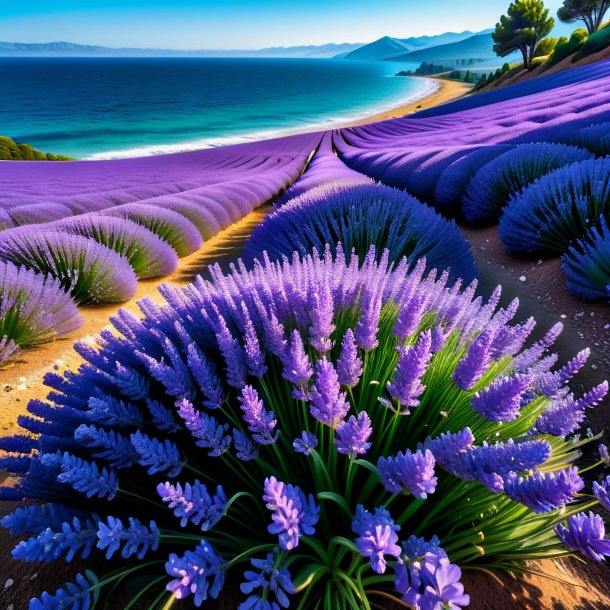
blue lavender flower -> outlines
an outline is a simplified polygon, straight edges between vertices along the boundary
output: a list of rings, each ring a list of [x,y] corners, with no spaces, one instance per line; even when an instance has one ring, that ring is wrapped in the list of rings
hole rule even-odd
[[[531,386],[531,379],[526,375],[516,374],[508,376],[500,376],[479,392],[475,393],[471,400],[471,407],[485,418],[495,422],[507,422],[515,420],[519,415],[523,396]]]
[[[418,499],[426,499],[429,493],[434,493],[438,479],[434,474],[435,459],[433,453],[427,449],[423,452],[418,450],[413,454],[409,449],[404,453],[400,452],[394,457],[380,457],[377,464],[384,487],[393,493],[402,493],[405,489]]]
[[[371,566],[376,573],[381,574],[385,573],[387,565],[385,555],[399,557],[402,549],[397,545],[398,537],[396,533],[401,529],[395,524],[389,512],[381,507],[376,508],[374,515],[367,511],[362,505],[358,505],[352,524],[352,529],[359,537],[355,540],[355,544],[360,554],[364,557],[369,557]]]
[[[343,338],[341,346],[341,353],[337,361],[337,373],[340,384],[352,388],[356,386],[363,372],[363,363],[358,354],[358,349],[352,329],[350,327],[346,332]]]
[[[536,473],[526,477],[521,477],[514,473],[508,473],[504,483],[504,492],[509,498],[530,508],[537,513],[543,513],[560,508],[572,500],[577,493],[584,487],[584,483],[578,473],[578,468],[570,467],[556,472]]]
[[[398,414],[405,415],[409,414],[409,407],[415,407],[419,404],[419,400],[426,387],[421,383],[421,379],[426,369],[431,356],[431,331],[424,331],[419,337],[415,346],[410,346],[405,349],[400,349],[400,356],[392,382],[387,384],[388,393],[399,402]]]
[[[202,531],[207,531],[215,526],[222,517],[227,503],[227,498],[223,488],[219,485],[214,496],[209,493],[207,487],[198,480],[192,484],[187,482],[183,488],[180,483],[172,484],[168,482],[160,483],[157,487],[157,492],[164,502],[168,503],[168,507],[173,510],[175,516],[181,519],[181,526],[185,527],[189,522],[195,525],[200,525]]]
[[[293,447],[296,453],[302,453],[307,456],[309,456],[312,450],[316,448],[318,444],[318,439],[314,434],[309,432],[303,431],[300,438],[296,438],[293,442]]]
[[[82,424],[75,430],[74,435],[75,440],[82,442],[85,446],[97,449],[91,453],[95,457],[107,460],[111,466],[118,469],[127,468],[131,466],[139,460],[139,455],[128,438],[112,430],[107,431],[102,428],[98,428],[93,425],[89,425]]]
[[[568,518],[567,523],[567,527],[561,524],[555,527],[555,531],[562,542],[567,546],[578,550],[586,557],[598,562],[604,561],[606,556],[610,556],[610,539],[605,538],[605,528],[603,520],[600,516],[590,512],[588,514],[581,512]]]
[[[0,522],[3,527],[10,530],[13,533],[39,533],[48,528],[53,530],[60,529],[62,525],[65,521],[70,521],[76,516],[79,511],[61,504],[53,503],[48,503],[44,504],[34,504],[23,507],[19,507],[4,517]]]
[[[457,386],[466,391],[472,388],[488,368],[491,362],[491,353],[496,330],[492,328],[488,328],[482,332],[472,343],[465,354],[458,363],[452,377]]]
[[[336,370],[331,362],[324,357],[316,362],[316,370],[315,381],[311,389],[311,415],[321,422],[334,428],[345,418],[349,409],[349,403],[346,402],[346,397],[344,393],[340,392],[340,386]]]
[[[192,377],[198,385],[205,398],[203,405],[208,408],[217,408],[224,402],[224,393],[213,363],[208,359],[205,356],[195,343],[190,343],[187,347],[187,361]]]
[[[21,541],[12,551],[13,558],[31,562],[38,561],[54,561],[65,554],[65,558],[69,563],[78,553],[83,560],[88,557],[95,544],[96,538],[96,526],[91,519],[81,520],[75,516],[71,521],[62,523],[59,530],[55,531],[48,527],[40,532],[37,536],[32,537],[25,541]]]
[[[610,466],[610,455],[608,449],[608,448],[605,444],[601,444],[598,446],[598,450],[600,458],[600,459],[606,466]]]
[[[276,443],[278,436],[277,430],[274,432],[277,422],[272,411],[265,411],[263,402],[259,397],[257,391],[251,386],[245,386],[242,390],[242,396],[238,397],[244,416],[244,420],[249,424],[248,428],[253,434],[253,439],[262,445],[266,445]]]
[[[131,443],[139,455],[138,463],[144,466],[148,466],[147,474],[155,474],[159,472],[167,472],[168,476],[174,477],[178,475],[184,466],[184,462],[176,445],[166,438],[162,442],[157,439],[149,437],[138,430],[130,436]]]
[[[259,444],[255,443],[249,435],[238,430],[239,429],[233,428],[233,444],[236,451],[236,457],[243,461],[249,461],[255,459],[259,456]]]
[[[212,457],[218,457],[228,450],[232,441],[231,436],[227,434],[229,428],[229,424],[218,424],[215,418],[195,409],[192,403],[185,399],[177,402],[179,416],[183,419],[185,426],[197,440],[195,444],[204,448],[210,449],[208,455]]]
[[[110,559],[122,546],[121,554],[122,558],[128,558],[132,555],[137,555],[138,559],[143,559],[148,551],[156,551],[159,545],[160,537],[156,524],[151,520],[148,527],[144,525],[137,519],[129,517],[129,528],[125,527],[119,518],[108,516],[105,523],[102,521],[98,522],[97,539],[98,537],[97,547],[101,550],[106,549],[106,559]]]
[[[58,588],[54,594],[50,594],[45,591],[40,598],[34,598],[30,601],[29,610],[57,610],[67,608],[74,610],[88,610],[94,607],[99,595],[99,589],[93,589],[98,581],[94,574],[88,570],[85,573],[86,577],[81,574],[76,574],[76,583],[66,583],[63,588]]]
[[[99,470],[96,462],[89,462],[65,452],[62,457],[60,453],[53,455],[46,454],[41,458],[43,464],[57,463],[58,457],[61,472],[57,477],[58,482],[67,483],[77,491],[84,493],[89,498],[93,496],[101,498],[106,497],[109,501],[114,498],[118,490],[118,480],[114,471],[103,468]]]
[[[240,590],[249,597],[239,605],[238,610],[277,610],[281,607],[288,608],[290,604],[288,596],[296,593],[288,568],[277,566],[276,551],[267,555],[265,559],[252,559],[251,564],[258,571],[246,570],[244,574],[245,582],[241,583]],[[274,594],[276,600],[272,601],[270,594]]]
[[[468,471],[465,460],[465,456],[473,444],[475,439],[470,429],[466,428],[456,433],[447,432],[434,439],[427,438],[423,444],[418,445],[418,449],[430,449],[434,455],[435,461],[441,465],[447,471],[460,478],[466,478]]]
[[[339,453],[349,455],[352,459],[357,455],[366,453],[371,446],[371,442],[367,442],[372,433],[371,421],[366,411],[361,411],[356,419],[353,415],[348,420],[341,423],[337,426],[335,441]]]
[[[104,425],[121,426],[141,426],[144,422],[140,411],[135,405],[118,400],[110,396],[104,395],[99,397],[91,396],[88,401],[88,416],[90,420]]]
[[[448,557],[446,553],[440,545],[440,541],[435,534],[429,541],[422,537],[418,537],[412,535],[401,545],[403,554],[412,562],[424,563],[426,561],[430,561],[430,557],[434,558],[433,562]]]
[[[177,426],[172,411],[164,406],[161,402],[149,399],[146,402],[147,407],[151,416],[151,420],[159,430],[163,430],[169,433],[175,432]]]
[[[279,535],[279,544],[282,549],[288,551],[298,546],[300,535],[313,535],[315,531],[314,527],[319,518],[319,507],[315,503],[313,495],[306,496],[299,487],[284,484],[273,477],[265,478],[263,499],[266,503],[266,507],[273,512],[272,517],[273,523],[268,526],[269,533]]]
[[[196,607],[200,607],[202,603],[210,597],[216,599],[224,586],[226,562],[213,548],[206,540],[202,539],[195,550],[186,552],[182,558],[173,553],[169,555],[169,559],[165,565],[167,574],[175,578],[166,585],[167,590],[173,593],[174,597],[179,600],[187,598],[192,594],[194,596],[193,602]]]
[[[593,482],[592,488],[594,494],[597,498],[601,506],[603,506],[606,510],[610,511],[610,474],[603,479],[601,483]]]

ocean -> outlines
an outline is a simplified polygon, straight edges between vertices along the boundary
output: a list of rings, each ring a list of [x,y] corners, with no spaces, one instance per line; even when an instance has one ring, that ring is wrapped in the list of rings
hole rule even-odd
[[[340,124],[423,97],[435,89],[436,84],[430,80],[393,76],[398,71],[418,66],[388,62],[323,59],[202,58],[4,58],[0,62],[0,133],[44,151],[81,158],[114,158],[174,152],[270,137],[291,131]]]

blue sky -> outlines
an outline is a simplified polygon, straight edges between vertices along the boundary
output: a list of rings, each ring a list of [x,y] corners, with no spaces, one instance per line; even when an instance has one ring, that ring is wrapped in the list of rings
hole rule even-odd
[[[124,46],[181,49],[253,49],[268,46],[284,46],[333,42],[368,42],[385,35],[400,37],[441,33],[446,31],[479,30],[493,26],[501,13],[506,10],[510,0],[257,0],[24,0],[0,0],[0,40],[20,42],[47,42],[59,40],[116,47]],[[554,14],[561,4],[561,0],[547,0],[546,4]]]

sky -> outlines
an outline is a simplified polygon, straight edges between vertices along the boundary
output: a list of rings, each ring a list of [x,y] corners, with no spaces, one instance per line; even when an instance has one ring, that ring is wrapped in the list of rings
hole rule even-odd
[[[256,49],[264,47],[349,42],[369,42],[385,35],[401,38],[467,30],[476,31],[492,27],[509,4],[509,0],[210,0],[19,0],[15,2],[0,0],[0,41],[21,42],[42,42],[61,41],[115,47],[137,47],[193,50],[200,49]],[[563,0],[546,0],[546,4],[554,15]]]

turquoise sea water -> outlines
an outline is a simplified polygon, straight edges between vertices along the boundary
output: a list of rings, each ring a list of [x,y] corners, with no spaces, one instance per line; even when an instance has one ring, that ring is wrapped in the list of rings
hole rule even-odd
[[[198,148],[267,137],[290,130],[306,130],[316,126],[342,123],[424,96],[435,88],[435,83],[427,80],[392,76],[398,71],[415,67],[396,63],[319,59],[157,58],[129,59],[125,58],[0,58],[0,81],[3,85],[0,100],[0,133],[45,151],[83,158],[104,158],[150,154]]]

